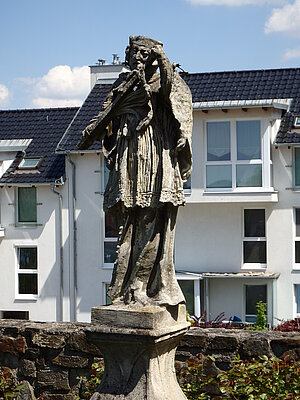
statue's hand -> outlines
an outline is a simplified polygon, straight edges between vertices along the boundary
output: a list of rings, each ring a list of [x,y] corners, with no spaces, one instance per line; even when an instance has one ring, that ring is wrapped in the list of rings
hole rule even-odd
[[[183,137],[182,137],[178,139],[176,147],[176,153],[180,152],[185,147],[187,139]]]

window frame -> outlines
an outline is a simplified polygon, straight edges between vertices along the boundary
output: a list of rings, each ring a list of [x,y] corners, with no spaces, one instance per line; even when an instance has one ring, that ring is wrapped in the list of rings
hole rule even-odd
[[[37,204],[38,206],[37,195],[37,187],[35,186],[17,186],[15,190],[16,205],[15,206],[15,220],[16,218],[15,225],[18,226],[36,226],[38,222],[38,212]],[[23,189],[24,188],[31,188],[35,189],[35,197],[36,221],[26,221],[24,222],[19,220],[19,197],[20,199],[19,189]]]
[[[204,120],[204,149],[205,153],[204,158],[205,165],[204,172],[204,191],[207,193],[234,193],[257,192],[264,192],[272,190],[271,183],[271,166],[270,145],[271,147],[270,138],[270,123],[265,118],[255,117],[250,117],[246,118],[217,118]],[[260,128],[261,158],[259,159],[243,160],[238,160],[237,151],[237,122],[258,121],[260,122]],[[230,160],[218,161],[208,161],[207,152],[207,127],[210,122],[230,122]],[[211,188],[207,187],[207,166],[211,166],[215,165],[218,166],[227,165],[231,166],[231,177],[232,180],[230,188]],[[262,185],[258,187],[254,186],[249,186],[237,187],[237,174],[236,170],[238,165],[261,165],[262,173],[261,177],[262,179]]]
[[[20,300],[37,300],[39,296],[39,255],[38,248],[37,244],[33,243],[30,243],[26,244],[16,244],[14,245],[15,253],[15,299]],[[37,294],[20,294],[19,291],[19,274],[37,275]],[[21,269],[19,259],[20,261],[20,249],[23,249],[21,248],[27,249],[31,248],[35,248],[36,250],[36,256],[37,268],[35,269]]]
[[[200,283],[203,279],[202,276],[185,273],[176,272],[176,277],[177,281],[193,281],[194,285],[194,315],[198,317],[200,317],[201,313],[201,292]]]
[[[265,286],[266,288],[266,302],[267,306],[266,309],[266,313],[267,321],[269,320],[268,316],[269,314],[268,295],[269,295],[268,290],[269,290],[268,283],[259,283],[261,284],[255,283],[245,283],[244,286],[244,321],[247,322],[251,322],[246,320],[249,317],[256,317],[256,314],[247,314],[247,286]]]
[[[268,255],[267,248],[267,234],[266,213],[266,208],[258,207],[246,207],[242,209],[242,262],[241,269],[253,270],[257,269],[261,270],[265,270],[267,267],[267,259]],[[265,236],[263,237],[251,237],[245,236],[245,210],[264,210],[265,216]],[[244,262],[244,242],[265,242],[266,250],[266,262],[264,263],[256,263]]]
[[[300,318],[300,305],[299,307],[299,311],[298,313],[297,306],[297,299],[298,299],[300,304],[300,283],[295,283],[294,286],[294,312],[295,318]],[[299,299],[297,297],[297,287],[299,287]]]
[[[106,234],[106,214],[103,210],[103,204],[102,206],[102,222],[103,220],[102,227],[103,238],[102,245],[102,261],[103,269],[113,269],[114,267],[114,263],[106,263],[105,260],[105,243],[115,243],[118,241],[118,237],[107,237]],[[109,175],[106,175],[105,171],[109,171],[107,167],[103,156],[101,167],[102,165],[101,183],[102,191],[103,195],[105,191],[105,183],[107,183]]]

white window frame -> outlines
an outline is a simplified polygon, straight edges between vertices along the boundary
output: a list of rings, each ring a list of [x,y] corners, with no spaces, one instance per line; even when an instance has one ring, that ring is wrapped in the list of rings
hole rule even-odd
[[[296,242],[300,242],[300,236],[297,236],[296,229],[296,212],[297,208],[300,212],[300,207],[294,207],[293,212],[293,235],[294,239],[293,240],[293,252],[292,250],[293,256],[293,269],[296,270],[300,270],[300,263],[297,263],[296,260]]]
[[[14,244],[15,258],[15,299],[20,300],[37,300],[39,295],[39,256],[38,247],[36,243],[28,243],[24,244]],[[19,264],[19,249],[21,249],[22,248],[36,248],[37,252],[37,268],[35,269],[20,269]],[[33,275],[33,274],[37,275],[37,294],[20,294],[19,291],[19,274],[29,274]]]
[[[201,313],[201,307],[200,286],[200,282],[203,278],[200,276],[196,274],[195,275],[186,273],[176,273],[176,277],[177,281],[181,281],[185,280],[194,282],[194,312],[195,316],[200,317]]]
[[[113,269],[114,267],[114,263],[106,263],[105,260],[105,243],[117,242],[119,238],[115,237],[106,237],[105,230],[105,213],[103,210],[103,204],[102,207],[102,219],[103,223],[102,226],[103,242],[102,246],[103,262],[102,264],[104,269]],[[102,167],[101,182],[102,192],[104,195],[105,189],[105,169],[106,167],[104,157],[102,157],[102,161],[101,165]]]
[[[270,124],[267,119],[256,117],[252,117],[248,118],[232,118],[206,119],[204,122],[204,141],[205,157],[204,180],[205,192],[210,193],[218,193],[222,192],[231,193],[260,192],[272,191],[271,182],[271,168],[270,145]],[[237,160],[237,121],[260,121],[261,147],[261,159],[245,160]],[[207,122],[230,122],[230,160],[226,161],[207,161]],[[206,167],[210,165],[230,165],[232,168],[232,188],[208,188],[206,184]],[[236,165],[262,165],[262,187],[236,187]]]
[[[15,207],[15,220],[16,218],[15,225],[18,226],[22,227],[27,226],[37,226],[38,216],[38,207],[37,209],[38,202],[37,198],[38,194],[38,191],[36,186],[19,186],[15,188],[15,200],[16,198]],[[37,216],[36,221],[32,222],[25,222],[19,221],[19,189],[21,188],[34,188],[36,193],[36,214]]]
[[[297,299],[296,292],[297,294],[296,287],[299,286],[300,288],[300,282],[299,284],[295,283],[297,284],[294,284],[294,312],[295,318],[300,318],[300,309],[298,313],[297,311]],[[299,300],[300,302],[300,297]]]
[[[292,161],[293,179],[293,187],[295,191],[299,191],[300,189],[300,185],[296,185],[296,149],[300,149],[300,146],[294,146],[293,148],[292,157]]]
[[[267,259],[268,255],[267,248],[267,234],[266,213],[266,208],[260,207],[246,207],[242,209],[242,260],[241,269],[254,270],[258,269],[261,270],[265,270],[267,267]],[[246,237],[245,234],[245,220],[244,218],[245,214],[245,210],[256,210],[254,209],[260,210],[264,209],[265,213],[265,237]],[[266,244],[266,263],[244,263],[244,242],[251,242],[249,241],[258,242],[265,242]]]
[[[256,317],[256,314],[246,314],[247,308],[247,291],[246,287],[249,286],[266,286],[266,301],[267,307],[266,312],[267,322],[269,319],[269,306],[268,302],[269,298],[269,287],[268,283],[260,283],[256,282],[254,283],[245,283],[244,286],[244,321],[246,321],[247,317]]]

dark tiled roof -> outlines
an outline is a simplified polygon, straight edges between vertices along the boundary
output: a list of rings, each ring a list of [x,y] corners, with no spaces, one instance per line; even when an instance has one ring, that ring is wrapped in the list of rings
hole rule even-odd
[[[65,163],[64,156],[55,154],[55,150],[58,142],[72,120],[78,108],[53,108],[51,109],[34,109],[16,110],[0,111],[0,140],[23,139],[33,139],[26,150],[26,157],[30,157],[43,158],[38,170],[33,172],[27,171],[20,173],[17,167],[23,156],[21,152],[18,153],[13,163],[0,180],[0,184],[33,183],[51,183],[65,174]]]
[[[68,128],[59,143],[57,147],[57,151],[60,152],[72,151],[78,150],[77,145],[81,138],[82,131],[88,124],[91,119],[98,114],[104,100],[109,92],[111,85],[106,85],[96,84],[93,88],[80,109],[76,115],[72,123]],[[101,149],[100,143],[94,143],[88,150],[96,150]]]
[[[193,96],[193,102],[237,100],[276,99],[292,99],[290,110],[283,116],[281,124],[276,140],[277,143],[281,143],[300,142],[300,134],[291,132],[295,115],[300,115],[300,68],[289,68],[287,69],[253,70],[243,71],[233,71],[206,73],[182,74],[182,76],[190,88]],[[78,150],[76,145],[81,138],[81,133],[93,116],[97,115],[106,96],[110,87],[109,85],[95,85],[88,97],[76,116],[73,122],[65,134],[59,145],[58,150],[63,151],[73,151]],[[97,149],[101,146],[95,145],[90,149]]]

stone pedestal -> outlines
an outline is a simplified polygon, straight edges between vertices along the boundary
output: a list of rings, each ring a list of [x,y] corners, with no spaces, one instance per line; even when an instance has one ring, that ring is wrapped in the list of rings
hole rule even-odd
[[[186,321],[185,305],[182,304],[164,309],[160,307],[146,307],[110,306],[96,307],[92,309],[92,323],[97,325],[97,332],[93,338],[99,345],[104,357],[105,369],[103,380],[91,400],[111,400],[115,399],[138,400],[182,400],[186,399],[177,382],[175,372],[174,363],[175,351],[181,339],[188,329],[189,325]],[[102,331],[99,333],[99,326]]]

